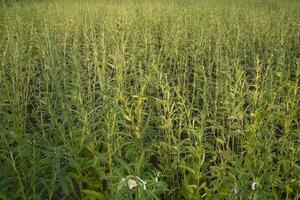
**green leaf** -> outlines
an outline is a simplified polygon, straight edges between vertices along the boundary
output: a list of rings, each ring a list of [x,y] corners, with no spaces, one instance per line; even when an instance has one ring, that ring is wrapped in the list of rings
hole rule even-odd
[[[101,193],[91,190],[88,190],[86,189],[81,191],[86,195],[84,199],[92,200],[96,199],[95,200],[97,199],[98,200],[103,200],[107,199],[104,197],[106,196]]]

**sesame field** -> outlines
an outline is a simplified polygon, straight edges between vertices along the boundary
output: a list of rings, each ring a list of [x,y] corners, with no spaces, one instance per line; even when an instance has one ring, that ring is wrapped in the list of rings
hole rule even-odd
[[[0,200],[192,200],[209,199],[216,200],[296,200],[300,199],[300,0],[68,0],[0,0]]]

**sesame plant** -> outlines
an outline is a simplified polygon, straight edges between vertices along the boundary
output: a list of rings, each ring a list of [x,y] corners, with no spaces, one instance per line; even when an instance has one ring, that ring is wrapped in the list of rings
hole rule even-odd
[[[41,1],[35,0],[13,1],[3,0],[0,4],[0,199],[86,199],[172,200],[223,199],[300,199],[300,2],[295,0],[155,0],[151,1],[137,0],[87,0]]]

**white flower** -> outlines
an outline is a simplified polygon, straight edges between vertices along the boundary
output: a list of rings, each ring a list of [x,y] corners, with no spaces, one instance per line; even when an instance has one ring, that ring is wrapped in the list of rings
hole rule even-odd
[[[125,180],[126,180],[128,188],[131,190],[136,188],[138,185],[136,180],[138,180],[140,186],[142,186],[144,190],[146,190],[146,186],[147,182],[142,180],[140,177],[136,176],[128,175],[130,176],[127,176]]]
[[[254,182],[253,182],[251,186],[251,188],[254,192],[256,189],[256,184],[258,183]]]
[[[136,188],[137,186],[137,185],[136,181],[132,179],[128,179],[127,184],[128,184],[128,188],[131,190]]]

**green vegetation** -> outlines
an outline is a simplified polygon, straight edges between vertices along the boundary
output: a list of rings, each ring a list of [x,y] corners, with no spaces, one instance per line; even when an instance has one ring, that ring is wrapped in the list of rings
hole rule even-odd
[[[0,6],[0,199],[172,199],[176,200],[211,199],[300,199],[300,2],[291,0],[212,0],[103,1],[58,0],[54,1],[1,1]]]

